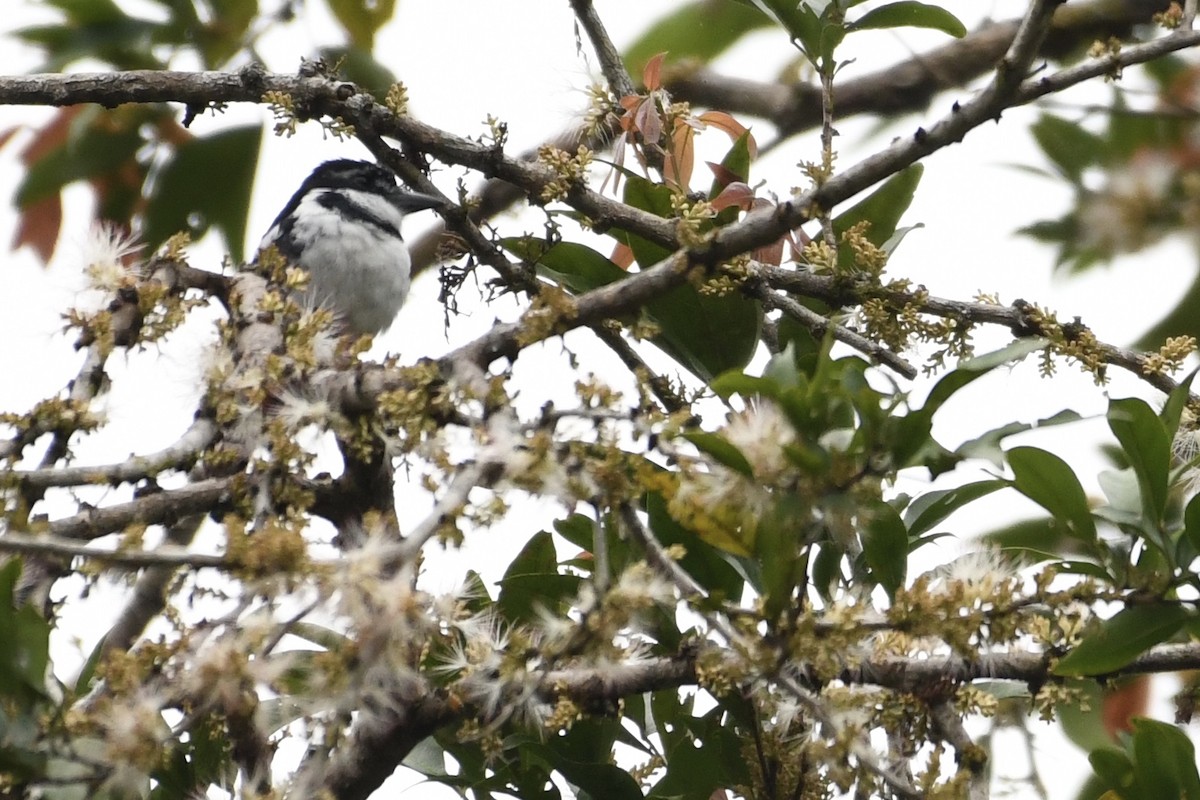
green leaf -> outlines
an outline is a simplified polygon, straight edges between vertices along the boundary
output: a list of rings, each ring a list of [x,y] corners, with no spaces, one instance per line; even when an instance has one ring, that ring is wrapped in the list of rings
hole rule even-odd
[[[707,383],[726,371],[743,369],[749,362],[757,348],[762,319],[762,309],[758,303],[738,293],[732,293],[720,296],[702,294],[690,285],[683,285],[648,303],[646,308],[650,316],[659,326],[661,333],[653,339],[654,343]]]
[[[1162,420],[1146,402],[1137,398],[1111,400],[1107,417],[1111,429],[1121,445],[1125,456],[1137,476],[1142,495],[1143,508],[1149,523],[1156,527],[1161,524],[1168,498],[1171,444]]]
[[[192,28],[197,34],[197,41],[204,54],[205,64],[210,69],[218,69],[245,47],[245,37],[251,23],[257,18],[259,11],[258,0],[209,0],[211,20],[208,24]]]
[[[906,520],[909,537],[917,537],[929,531],[952,513],[967,504],[1007,486],[1007,481],[995,479],[965,484],[951,489],[928,492],[916,499],[906,511]]]
[[[92,125],[94,118],[84,120],[82,116],[72,123],[72,133],[66,144],[51,151],[30,166],[16,192],[15,203],[23,209],[44,198],[60,192],[63,187],[71,182],[108,175],[123,165],[136,162],[136,154],[145,143],[137,129],[104,130],[101,123]]]
[[[1108,502],[1098,507],[1094,513],[1116,524],[1137,526],[1143,522],[1143,509],[1142,494],[1138,478],[1131,468],[1116,470],[1102,470],[1098,475],[1098,483]]]
[[[673,61],[692,59],[708,62],[742,39],[748,32],[768,26],[769,20],[756,10],[725,0],[693,0],[654,22],[624,53],[624,60],[631,75],[641,75],[648,60],[659,52],[668,52]]]
[[[1124,94],[1113,87],[1113,99],[1107,117],[1109,124],[1106,140],[1109,150],[1111,163],[1124,164],[1132,159],[1139,152],[1169,150],[1175,145],[1182,143],[1184,136],[1193,129],[1190,121],[1173,115],[1140,113],[1129,107]]]
[[[861,222],[868,221],[871,225],[864,235],[875,246],[882,248],[894,235],[901,218],[912,202],[923,172],[923,165],[917,163],[892,176],[868,196],[834,218],[833,227],[839,240],[844,233]],[[839,268],[850,269],[853,265],[854,254],[850,248],[842,246],[839,250]]]
[[[126,16],[113,0],[47,0],[46,5],[56,8],[64,12],[66,16],[72,23],[82,26],[104,24],[121,20]]]
[[[986,459],[998,467],[1002,467],[1004,463],[1004,452],[1000,445],[1004,439],[1014,435],[1032,430],[1080,421],[1084,418],[1075,411],[1067,409],[1033,423],[1011,422],[986,432],[961,444],[953,451],[955,455],[965,458],[977,458]]]
[[[922,407],[895,420],[893,455],[898,467],[913,466],[933,460],[944,454],[931,436],[933,416],[951,396],[983,375],[998,367],[1009,363],[1045,346],[1045,339],[1022,339],[999,350],[965,361],[938,381],[929,392]]]
[[[1098,630],[1090,634],[1054,667],[1054,674],[1066,676],[1103,675],[1118,670],[1152,647],[1170,638],[1180,631],[1189,618],[1189,614],[1179,604],[1163,604],[1130,606],[1103,623]]]
[[[763,312],[759,304],[736,292],[719,296],[703,294],[687,283],[646,304],[646,312],[658,324],[661,334],[654,339],[654,344],[707,383],[723,372],[742,368],[750,361],[757,347]],[[672,190],[637,176],[626,179],[623,197],[625,203],[665,218],[672,215]],[[670,256],[670,251],[635,234],[623,233],[624,239],[633,252],[638,263],[644,270]]]
[[[1069,525],[1074,536],[1090,543],[1096,540],[1096,529],[1086,495],[1074,472],[1065,461],[1056,455],[1035,447],[1017,447],[1008,450],[1007,457],[1014,474],[1013,486],[1020,492]]]
[[[738,394],[745,398],[749,398],[759,395],[774,399],[778,398],[782,388],[775,380],[767,377],[753,376],[738,372],[728,372],[715,379],[710,386],[719,397],[727,399],[734,394]]]
[[[876,500],[863,509],[862,541],[864,557],[876,581],[894,598],[895,592],[904,585],[907,572],[908,556],[908,533],[898,513],[889,504]]]
[[[723,372],[743,368],[753,355],[757,345],[762,313],[758,304],[740,295],[710,296],[701,294],[691,285],[683,285],[646,304],[645,313],[659,328],[660,333],[651,338],[651,342],[706,382]],[[559,242],[547,248],[539,239],[512,238],[502,241],[505,248],[536,265],[539,272],[578,294],[625,278],[629,275],[603,255],[581,243]],[[645,247],[657,247],[645,241]]]
[[[1007,365],[1020,360],[1030,353],[1043,349],[1047,344],[1046,340],[1036,337],[1032,337],[1019,340],[998,350],[969,359],[959,364],[957,368],[938,381],[930,392],[923,408],[933,407],[938,408],[955,393],[979,377],[998,367]]]
[[[144,235],[149,248],[154,249],[177,231],[190,231],[196,236],[203,234],[210,226],[218,228],[234,261],[244,260],[247,215],[262,135],[261,126],[255,125],[230,129],[183,144],[155,181],[153,194],[147,205]]]
[[[352,643],[347,635],[332,628],[303,620],[300,620],[289,626],[289,633],[331,652],[343,652],[346,647]]]
[[[549,532],[543,531],[532,536],[521,551],[510,564],[500,582],[501,589],[496,603],[506,620],[515,622],[531,620],[536,617],[539,608],[553,610],[562,599],[571,595],[581,582],[578,576],[559,574],[557,555],[552,536]]]
[[[1095,680],[1088,679],[1073,681],[1069,685],[1072,690],[1080,692],[1079,701],[1061,704],[1058,709],[1058,717],[1063,733],[1077,746],[1086,751],[1090,751],[1102,748],[1111,748],[1112,740],[1104,726],[1103,717],[1104,696],[1100,686]]]
[[[758,522],[756,534],[751,544],[759,567],[762,585],[764,618],[773,622],[783,611],[794,607],[793,593],[804,580],[801,549],[806,521],[810,518],[811,512],[805,500],[794,494],[785,494],[779,498]]]
[[[501,245],[506,249],[535,266],[538,274],[548,278],[578,294],[624,279],[628,274],[602,254],[583,244],[561,241],[548,247],[543,240],[523,237],[502,239]]]
[[[1184,536],[1196,553],[1200,553],[1200,494],[1192,497],[1185,508],[1184,517]]]
[[[1160,413],[1168,438],[1173,439],[1178,431],[1183,412],[1190,398],[1190,389],[1200,369],[1196,369],[1187,375],[1170,393]]]
[[[88,657],[75,680],[73,688],[76,696],[85,696],[90,689],[95,676],[96,668],[104,654],[106,637],[101,637]]]
[[[1196,313],[1200,305],[1200,274],[1197,274],[1186,289],[1173,288],[1169,296],[1175,304],[1170,311],[1134,342],[1133,347],[1144,350],[1156,351],[1167,337],[1188,335],[1200,339],[1200,314]]]
[[[655,183],[636,174],[627,174],[622,196],[624,203],[666,219],[672,215],[674,192],[667,186]],[[652,266],[670,255],[670,251],[659,245],[631,234],[629,243],[634,252],[639,264],[644,268]]]
[[[665,500],[655,492],[646,496],[645,505],[650,528],[658,542],[667,548],[678,543],[684,547],[685,553],[679,561],[679,566],[713,594],[731,600],[739,599],[745,582],[743,572],[736,559],[706,542],[674,520],[667,511]]]
[[[186,41],[183,29],[177,24],[157,22],[128,15],[116,4],[108,0],[55,0],[46,4],[60,9],[67,19],[64,24],[34,26],[17,31],[16,35],[27,42],[42,47],[49,58],[38,67],[39,71],[60,72],[76,61],[88,59],[101,61],[120,69],[163,69],[164,65],[153,53],[154,45],[162,43],[182,44]]]
[[[22,567],[21,559],[14,559],[0,567],[0,642],[4,643],[0,650],[0,698],[6,698],[13,703],[14,710],[27,711],[46,698],[46,683],[49,664],[49,646],[50,624],[30,605],[15,606],[15,589]]]
[[[631,776],[628,771],[613,764],[603,763],[577,763],[560,757],[555,759],[553,763],[554,769],[562,774],[572,785],[580,790],[579,796],[580,800],[611,798],[615,800],[642,800],[643,795],[639,785]]]
[[[856,21],[847,26],[848,31],[905,27],[929,28],[942,31],[956,38],[960,38],[966,34],[966,28],[961,21],[944,8],[910,0],[902,0],[875,8]]]
[[[1197,771],[1194,745],[1186,734],[1174,726],[1153,719],[1133,719],[1132,747],[1134,759],[1134,770],[1138,783],[1144,787],[1149,798],[1180,798],[1184,800],[1200,800],[1200,775]]]
[[[39,71],[60,72],[76,62],[83,60],[98,60],[119,69],[165,69],[164,64],[154,57],[153,46],[165,38],[163,26],[149,21],[127,17],[117,21],[87,25],[77,24],[33,26],[16,31],[16,35],[27,43],[40,47],[46,52],[47,59],[38,66]]]
[[[450,776],[446,766],[445,750],[440,746],[434,738],[430,737],[419,742],[401,762],[403,766],[416,771],[425,776],[438,778]]]
[[[812,584],[824,600],[829,601],[842,578],[841,566],[844,552],[831,541],[825,541],[817,545],[817,555],[812,560]]]
[[[229,739],[224,725],[212,716],[204,716],[194,720],[190,725],[186,742],[179,742],[170,750],[165,764],[151,773],[157,785],[150,794],[151,800],[170,800],[195,794],[208,784],[228,784],[236,779],[236,770],[229,757]]]
[[[1133,765],[1126,754],[1111,747],[1091,751],[1089,755],[1089,760],[1095,772],[1109,789],[1121,791],[1117,798],[1138,798],[1138,794],[1129,794],[1130,789],[1134,788],[1134,778]]]
[[[746,131],[732,145],[720,163],[723,168],[745,183],[749,183],[751,158],[749,147],[750,132]],[[725,188],[725,184],[718,178],[714,178],[709,194],[710,200],[716,197]]]
[[[1088,131],[1078,124],[1050,114],[1044,114],[1031,127],[1031,132],[1043,152],[1055,165],[1062,174],[1077,185],[1081,185],[1083,173],[1087,168],[1102,163],[1105,156],[1105,144],[1103,139]]]
[[[375,36],[379,29],[392,18],[395,8],[395,0],[326,0],[328,6],[347,33],[353,45],[369,53],[373,49]]]
[[[738,448],[719,435],[701,431],[692,431],[683,433],[683,438],[695,445],[699,450],[713,457],[716,461],[748,478],[754,479],[753,470],[751,465]]]
[[[735,731],[723,723],[724,712],[719,706],[700,719],[685,717],[682,721],[691,735],[680,738],[664,749],[666,771],[662,778],[651,788],[649,796],[657,798],[710,798],[723,786],[745,784],[751,779],[742,754],[742,743]]]
[[[1015,699],[1020,700],[1029,700],[1032,695],[1029,684],[1023,681],[1010,679],[998,679],[972,682],[972,687],[984,692],[997,700],[1002,701]]]
[[[1002,550],[1030,556],[1035,562],[1060,557],[1065,553],[1078,553],[1084,549],[1091,553],[1093,548],[1084,548],[1081,541],[1068,535],[1065,526],[1050,518],[1025,519],[988,532],[981,538],[988,544]]]

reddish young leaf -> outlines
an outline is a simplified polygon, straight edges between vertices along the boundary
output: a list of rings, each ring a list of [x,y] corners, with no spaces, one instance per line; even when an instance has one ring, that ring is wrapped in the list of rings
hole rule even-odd
[[[684,192],[688,191],[694,166],[694,139],[695,131],[691,126],[681,121],[677,122],[671,138],[671,150],[664,162],[664,167],[663,171],[666,182],[675,186]]]
[[[771,243],[755,248],[752,252],[752,258],[756,261],[775,266],[779,266],[783,261],[784,241],[782,237]]]
[[[661,67],[666,54],[665,52],[661,52],[650,58],[647,62],[643,72],[643,83],[648,92],[653,92],[661,88]]]
[[[725,166],[716,162],[706,161],[706,164],[712,172],[718,185],[723,189],[736,182],[744,182],[746,176],[739,175]]]
[[[748,128],[727,113],[719,111],[708,111],[699,115],[698,119],[708,125],[723,131],[735,142],[744,134],[748,133]],[[752,133],[747,136],[747,144],[751,160],[757,157],[757,145]]]
[[[712,207],[719,212],[731,206],[735,206],[743,210],[750,210],[755,200],[754,190],[744,182],[733,180],[711,201]],[[710,163],[710,167],[715,166]]]
[[[62,208],[60,196],[56,194],[42,198],[19,210],[19,222],[13,238],[12,249],[29,245],[45,266],[53,256],[62,224]],[[31,166],[66,143],[72,122],[84,107],[74,106],[61,109],[48,122],[35,132],[34,136],[22,150],[19,157],[24,166]]]
[[[1113,741],[1117,741],[1119,733],[1133,733],[1132,718],[1146,716],[1149,703],[1150,679],[1148,675],[1139,675],[1124,681],[1105,692],[1101,714],[1104,728]]]
[[[2,149],[8,142],[23,126],[15,126],[0,132],[0,149]]]
[[[72,106],[61,109],[53,116],[48,123],[38,130],[33,139],[22,151],[20,157],[23,164],[29,166],[65,143],[72,122],[85,106]]]
[[[614,166],[602,183],[599,191],[603,193],[606,189],[610,179],[613,181],[613,192],[619,191],[622,174],[620,168],[623,167],[624,161],[626,142],[626,138],[622,136],[617,138],[614,144],[612,157]]]
[[[628,271],[635,261],[634,253],[628,245],[622,242],[618,242],[615,247],[610,258],[612,262],[622,269]]]
[[[796,228],[786,237],[789,243],[791,250],[791,260],[796,261],[800,260],[803,252],[803,248],[813,240],[800,228]]]
[[[52,194],[38,200],[21,210],[12,245],[14,250],[27,245],[31,247],[44,266],[53,256],[62,222],[62,210],[61,195]]]
[[[641,134],[646,145],[657,145],[662,135],[662,123],[656,104],[651,97],[642,102],[634,116],[634,125]]]

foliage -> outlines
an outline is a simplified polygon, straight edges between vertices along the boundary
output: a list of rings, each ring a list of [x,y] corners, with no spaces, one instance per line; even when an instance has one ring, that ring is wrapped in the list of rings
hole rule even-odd
[[[999,753],[977,731],[1056,717],[1091,761],[1093,797],[1200,797],[1193,745],[1182,728],[1111,708],[1112,686],[1133,675],[1198,667],[1200,500],[1196,495],[1197,400],[1172,377],[1194,350],[1194,297],[1160,325],[1154,353],[1121,349],[1032,302],[939,298],[888,270],[917,221],[909,218],[928,156],[1016,105],[1146,61],[1153,104],[1113,82],[1109,104],[1073,119],[1047,107],[1030,132],[1074,202],[1060,219],[1032,223],[1024,232],[1058,247],[1058,262],[1076,272],[1184,229],[1196,220],[1192,115],[1178,113],[1196,72],[1182,52],[1199,42],[1177,5],[1130,33],[1133,10],[1095,4],[1085,26],[1036,2],[996,57],[968,68],[997,26],[972,34],[948,8],[912,1],[691,0],[679,3],[618,56],[591,1],[570,3],[605,75],[579,130],[523,159],[508,152],[504,121],[476,139],[416,121],[378,43],[398,4],[326,0],[341,38],[293,75],[245,67],[263,33],[315,8],[216,0],[49,0],[59,19],[15,34],[41,50],[48,73],[96,62],[118,75],[0,79],[0,102],[57,106],[23,151],[17,244],[53,258],[68,185],[89,186],[99,226],[84,271],[106,302],[65,314],[83,357],[79,375],[58,395],[0,417],[0,551],[14,557],[0,572],[0,795],[18,797],[369,796],[400,767],[469,797],[987,797]],[[347,340],[325,310],[300,308],[292,291],[305,277],[269,248],[242,270],[189,262],[187,243],[213,229],[240,265],[262,126],[215,126],[207,135],[188,130],[197,117],[254,102],[282,136],[305,124],[360,142],[412,187],[430,193],[441,166],[461,167],[490,182],[446,199],[442,282],[448,325],[467,280],[520,297],[521,314],[418,364],[365,358],[370,342]],[[957,445],[934,434],[974,384],[1034,359],[1048,378],[1067,361],[1104,384],[1111,368],[1127,370],[1167,396],[1160,409],[1132,396],[1106,400],[1112,468],[1100,476],[1101,500],[1068,459],[1018,436],[1081,421],[1070,409],[1032,423],[1013,420]],[[834,144],[849,48],[872,31],[911,27],[963,40],[917,60],[951,58],[962,72],[932,70],[926,93],[987,74],[985,89],[859,164],[840,164]],[[217,316],[193,422],[169,448],[78,468],[72,452],[101,427],[116,356],[145,357],[204,305]],[[788,97],[817,99],[810,121],[752,94],[749,82],[692,74],[751,35],[774,36],[796,48]],[[62,609],[86,608],[93,588],[122,589],[125,604],[85,665],[51,662]],[[523,412],[512,364],[540,343],[564,340],[576,401]],[[461,575],[458,590],[433,592],[422,559],[502,532],[520,539],[512,559]],[[973,552],[931,569],[941,539],[983,526],[995,498],[1022,498],[1039,516],[991,531]],[[758,153],[791,146],[798,162],[783,198],[761,179]],[[573,337],[586,329],[628,372],[601,376]],[[498,220],[497,180],[529,202],[524,216]],[[865,106],[882,118],[920,103],[880,90]],[[1003,348],[977,354],[974,333],[987,325],[1011,335]],[[424,491],[427,514],[396,505],[401,483]],[[1183,723],[1197,702],[1192,685],[1176,698]],[[1071,64],[1023,82],[1050,55]],[[900,490],[911,475],[937,480],[915,495]],[[697,148],[718,141],[722,156],[701,166]],[[804,124],[820,129],[816,146],[792,139]],[[56,606],[68,574],[85,583]],[[548,516],[517,512],[530,496]],[[181,61],[210,71],[167,75]],[[981,463],[990,476],[958,480]]]

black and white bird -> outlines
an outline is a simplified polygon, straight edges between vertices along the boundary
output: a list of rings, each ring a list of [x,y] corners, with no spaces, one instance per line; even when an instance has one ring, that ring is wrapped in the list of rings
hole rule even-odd
[[[310,279],[302,301],[313,307],[329,308],[342,328],[356,334],[377,334],[391,326],[410,289],[411,258],[400,232],[401,223],[408,213],[441,205],[441,199],[400,189],[393,173],[373,163],[346,159],[324,162],[309,175],[281,211],[262,240],[260,248],[273,244],[290,263],[307,270]]]

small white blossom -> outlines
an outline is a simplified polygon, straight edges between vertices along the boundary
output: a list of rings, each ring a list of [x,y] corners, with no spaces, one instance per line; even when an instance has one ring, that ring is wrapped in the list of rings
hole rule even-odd
[[[751,404],[744,412],[733,415],[723,431],[724,437],[739,450],[752,467],[755,477],[765,482],[776,482],[790,467],[782,448],[795,441],[795,430],[775,403],[761,399]]]
[[[1200,427],[1194,415],[1185,408],[1181,417],[1179,426],[1172,442],[1172,455],[1179,465],[1193,465],[1184,470],[1180,478],[1183,490],[1189,497],[1197,493],[1200,488],[1200,469],[1192,462],[1200,456]]]
[[[618,577],[608,594],[607,602],[635,609],[674,603],[676,598],[673,584],[644,562],[638,562],[625,569]]]
[[[164,741],[170,732],[162,716],[161,699],[146,691],[124,701],[114,702],[103,718],[105,729],[105,742],[112,762],[121,763],[132,760],[136,761],[145,753],[148,743]]]
[[[1087,199],[1079,209],[1079,223],[1083,245],[1107,253],[1129,252],[1140,248],[1158,238],[1164,229],[1153,222],[1161,213],[1161,207],[1168,202],[1178,171],[1177,165],[1165,156],[1157,153],[1145,153],[1140,155],[1110,173],[1107,186]]]
[[[985,548],[962,555],[943,567],[945,579],[949,581],[959,581],[970,584],[978,584],[1007,579],[1016,575],[1011,562],[997,550],[990,548]]]
[[[281,391],[278,396],[279,402],[273,413],[279,418],[292,430],[298,430],[310,424],[325,428],[335,415],[335,410],[327,398],[318,396],[314,392],[297,389]]]
[[[1159,152],[1145,152],[1137,154],[1128,164],[1110,173],[1107,191],[1116,196],[1149,203],[1159,203],[1166,199],[1175,183],[1179,170],[1178,165],[1174,160]]]
[[[311,344],[313,360],[317,365],[328,365],[334,363],[339,341],[338,332],[340,328],[336,324],[322,326],[311,333]],[[315,325],[312,318],[318,309],[308,305],[303,310],[297,325],[302,329],[311,330]],[[332,313],[325,309],[321,309],[322,313]]]
[[[683,476],[678,489],[668,504],[668,511],[677,521],[699,532],[708,533],[713,525],[719,526],[725,534],[733,534],[737,531],[750,532],[756,530],[759,522],[771,507],[771,495],[762,485],[720,465],[714,465],[710,472],[692,472]]]
[[[961,556],[934,571],[938,579],[931,586],[931,591],[942,592],[961,591],[967,603],[992,601],[1001,590],[1011,591],[1010,583],[1017,577],[1016,565],[999,551],[991,548],[984,548]]]
[[[102,223],[93,225],[83,246],[83,258],[85,265],[85,272],[89,279],[92,287],[107,292],[113,292],[127,285],[130,275],[137,275],[137,268],[126,265],[129,257],[139,252],[143,247],[132,236],[110,223]]]

